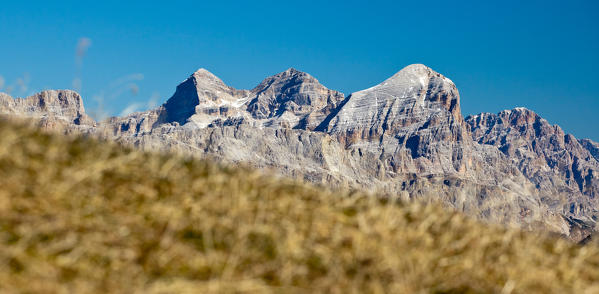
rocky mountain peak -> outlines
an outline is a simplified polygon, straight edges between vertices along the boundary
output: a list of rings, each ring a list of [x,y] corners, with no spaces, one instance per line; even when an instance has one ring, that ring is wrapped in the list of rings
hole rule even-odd
[[[55,120],[60,120],[79,125],[84,124],[92,124],[95,122],[85,112],[82,98],[77,92],[70,90],[46,90],[26,98],[13,98],[5,94],[0,96],[0,108],[2,108],[2,112],[9,113],[21,114],[34,117],[45,117],[48,122],[53,124]]]
[[[422,64],[413,64],[404,68],[380,85],[386,87],[409,89],[417,89],[426,91],[426,95],[423,95],[421,104],[427,104],[427,102],[434,102],[430,105],[434,107],[440,106],[453,114],[457,119],[461,119],[460,100],[459,94],[455,85],[450,79]]]
[[[289,68],[289,69],[274,75],[266,78],[258,85],[251,92],[258,94],[262,92],[270,87],[275,86],[292,86],[306,82],[307,83],[311,82],[320,84],[316,79],[307,73],[298,70],[294,68]]]
[[[496,136],[500,134],[514,136],[514,135],[525,137],[531,140],[539,137],[555,135],[557,139],[556,143],[564,144],[565,132],[558,126],[553,126],[547,121],[531,110],[522,107],[518,107],[510,110],[504,110],[496,114],[488,113],[483,113],[476,115],[470,116],[465,120],[470,126],[473,133],[473,137],[476,141],[489,143],[489,140],[500,139]]]
[[[336,133],[346,133],[354,139],[359,138],[367,139],[377,138],[385,134],[392,136],[404,136],[415,131],[443,124],[453,128],[460,126],[460,130],[451,130],[449,136],[455,139],[460,139],[466,131],[460,109],[460,98],[456,86],[452,81],[422,64],[415,64],[406,67],[376,86],[351,94],[347,103],[336,117],[332,119],[329,125],[329,131]]]
[[[255,119],[263,119],[278,118],[273,122],[289,127],[313,129],[317,127],[333,110],[337,108],[344,99],[344,95],[340,92],[331,90],[322,85],[317,79],[306,73],[297,70],[292,67],[285,71],[267,78],[251,91],[254,97],[248,105],[247,109]]]
[[[211,86],[226,87],[225,83],[219,78],[215,75],[206,69],[204,68],[200,68],[191,75],[188,79],[194,79],[196,84],[202,85],[205,86]]]
[[[552,125],[533,111],[520,107],[510,110],[505,110],[495,114],[485,113],[469,117],[465,120],[470,126],[474,140],[481,144],[495,146],[516,163],[526,177],[535,184],[538,189],[547,194],[552,194],[569,189],[593,197],[599,195],[597,188],[598,180],[593,176],[599,173],[599,162],[592,153],[591,142],[580,142],[574,136],[567,134],[557,125]]]
[[[499,117],[505,119],[507,123],[516,126],[520,126],[534,124],[538,120],[542,119],[538,114],[533,111],[523,107],[517,107],[511,110],[504,110],[499,113]]]
[[[395,81],[399,83],[400,82],[407,84],[412,84],[418,81],[423,87],[427,79],[429,79],[434,72],[432,69],[422,64],[413,64],[405,67],[383,82],[382,84],[389,83]]]
[[[29,97],[36,99],[40,108],[44,109],[53,108],[57,110],[69,110],[79,114],[85,113],[83,101],[79,93],[71,90],[46,90]]]
[[[201,67],[203,68],[200,68],[193,73],[196,74],[200,75],[204,74],[216,77],[215,75],[205,68]]]
[[[308,75],[307,73],[300,71],[292,67],[290,67],[285,71],[280,74],[287,75]]]
[[[200,68],[187,79],[177,86],[176,90],[172,97],[168,99],[164,106],[164,115],[163,122],[176,122],[182,125],[186,123],[195,114],[199,112],[212,112],[216,110],[221,106],[234,105],[250,93],[245,90],[238,90],[225,84],[221,79],[204,68]]]

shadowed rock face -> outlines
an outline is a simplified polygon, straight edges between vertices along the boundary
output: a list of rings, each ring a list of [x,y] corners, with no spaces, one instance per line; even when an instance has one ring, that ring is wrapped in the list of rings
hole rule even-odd
[[[174,151],[231,162],[241,162],[257,167],[274,168],[283,174],[330,186],[363,188],[403,199],[420,198],[435,198],[454,208],[489,221],[557,232],[577,241],[588,237],[599,215],[597,198],[599,169],[597,164],[598,144],[589,140],[579,141],[556,126],[552,126],[533,112],[525,109],[517,109],[496,114],[481,114],[464,119],[461,114],[459,92],[452,81],[424,65],[417,64],[406,67],[379,85],[352,94],[346,98],[340,93],[326,88],[311,75],[292,69],[267,78],[252,90],[238,90],[228,86],[215,76],[204,69],[199,70],[178,86],[174,95],[158,108],[120,118],[116,117],[86,128],[85,132],[148,150]],[[76,120],[83,112],[74,96],[45,100],[57,107],[43,107],[33,102],[24,103],[38,105],[32,113],[25,107],[15,107],[12,97],[0,96],[2,112],[17,115],[33,113],[39,117],[60,114],[70,123],[64,129],[82,131]]]

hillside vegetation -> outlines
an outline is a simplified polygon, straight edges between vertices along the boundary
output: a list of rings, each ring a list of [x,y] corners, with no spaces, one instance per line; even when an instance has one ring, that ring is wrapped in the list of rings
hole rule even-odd
[[[240,167],[228,167],[178,156],[132,151],[112,143],[74,137],[45,134],[19,124],[2,121],[0,125],[0,293],[255,293],[365,293],[599,293],[599,248],[592,244],[582,247],[563,240],[480,223],[435,205],[405,204],[347,192],[333,192]]]

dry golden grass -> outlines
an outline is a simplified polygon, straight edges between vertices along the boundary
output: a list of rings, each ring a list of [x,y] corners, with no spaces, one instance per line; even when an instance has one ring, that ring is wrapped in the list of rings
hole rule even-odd
[[[599,249],[594,245],[580,247],[566,241],[483,224],[435,205],[399,204],[357,194],[328,192],[324,189],[274,177],[243,168],[222,167],[206,162],[178,157],[130,151],[111,143],[46,134],[12,123],[0,122],[0,293],[205,293],[209,292],[288,293],[318,292],[337,293],[599,293]]]

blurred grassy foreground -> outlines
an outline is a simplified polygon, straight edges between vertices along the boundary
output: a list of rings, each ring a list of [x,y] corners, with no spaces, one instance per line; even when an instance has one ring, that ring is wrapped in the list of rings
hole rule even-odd
[[[599,249],[594,245],[580,247],[565,241],[479,223],[434,205],[394,204],[356,193],[328,192],[324,189],[274,177],[244,168],[223,167],[207,162],[179,157],[130,151],[115,144],[79,138],[44,134],[18,124],[0,121],[0,292],[5,293],[232,293],[311,293],[315,292],[338,293],[599,293]]]

